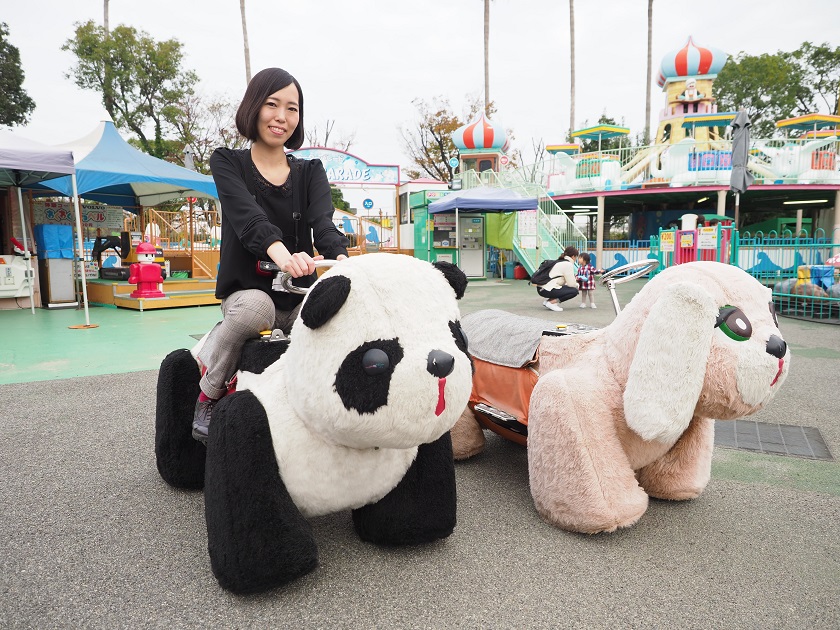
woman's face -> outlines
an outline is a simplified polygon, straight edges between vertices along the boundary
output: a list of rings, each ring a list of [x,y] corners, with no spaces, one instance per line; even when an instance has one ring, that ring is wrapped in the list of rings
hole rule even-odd
[[[292,83],[267,97],[260,110],[258,122],[258,141],[270,147],[283,147],[298,126],[299,118],[299,94],[295,85]]]

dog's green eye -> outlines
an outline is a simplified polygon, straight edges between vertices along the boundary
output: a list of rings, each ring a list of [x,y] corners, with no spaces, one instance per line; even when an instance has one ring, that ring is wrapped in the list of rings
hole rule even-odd
[[[746,341],[751,337],[752,329],[750,321],[739,308],[730,305],[726,305],[720,309],[715,327],[720,327],[724,334],[736,341]]]

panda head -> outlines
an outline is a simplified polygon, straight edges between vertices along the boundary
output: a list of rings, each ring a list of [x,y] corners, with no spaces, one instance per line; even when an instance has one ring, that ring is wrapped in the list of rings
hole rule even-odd
[[[466,277],[457,267],[442,262],[434,265],[408,256],[391,254],[369,254],[344,260],[325,273],[310,289],[291,332],[292,343],[283,357],[286,387],[297,416],[314,432],[330,442],[354,448],[407,448],[434,441],[451,428],[465,407],[471,390],[472,365],[466,349],[457,302],[466,289]]]

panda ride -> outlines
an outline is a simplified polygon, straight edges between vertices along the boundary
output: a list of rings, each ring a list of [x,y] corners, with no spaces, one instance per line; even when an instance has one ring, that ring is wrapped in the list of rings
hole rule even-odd
[[[355,532],[365,541],[385,545],[423,544],[451,535],[456,521],[454,462],[449,431],[468,402],[472,370],[457,304],[468,284],[464,273],[449,263],[430,264],[408,256],[392,254],[367,254],[335,263],[308,291],[288,340],[278,330],[266,340],[251,340],[243,349],[235,390],[217,403],[206,446],[191,437],[193,405],[199,391],[200,368],[194,350],[175,350],[163,360],[158,377],[155,448],[157,468],[163,479],[175,488],[204,489],[208,547],[213,573],[224,588],[241,593],[263,591],[294,580],[317,566],[317,546],[306,518],[350,509]],[[294,290],[283,273],[273,283],[277,290]]]

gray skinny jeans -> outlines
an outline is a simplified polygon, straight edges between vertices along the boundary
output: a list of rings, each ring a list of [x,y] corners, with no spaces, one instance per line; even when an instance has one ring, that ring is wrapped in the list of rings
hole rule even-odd
[[[200,381],[201,391],[207,396],[214,399],[222,398],[227,392],[227,383],[235,374],[238,368],[241,351],[246,341],[258,337],[261,331],[280,328],[288,336],[300,309],[300,303],[291,311],[277,310],[270,296],[257,288],[235,292],[222,300],[221,307],[223,318],[211,331],[204,345],[199,353],[198,358],[207,369]]]

